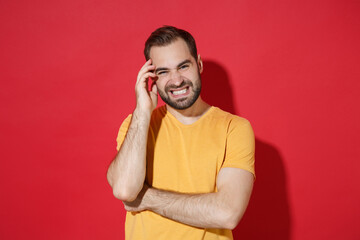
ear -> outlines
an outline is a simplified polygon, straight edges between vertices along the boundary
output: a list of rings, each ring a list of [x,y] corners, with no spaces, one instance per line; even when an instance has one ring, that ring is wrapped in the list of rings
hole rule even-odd
[[[199,73],[201,74],[203,71],[203,64],[200,54],[198,54],[197,64],[198,64]]]

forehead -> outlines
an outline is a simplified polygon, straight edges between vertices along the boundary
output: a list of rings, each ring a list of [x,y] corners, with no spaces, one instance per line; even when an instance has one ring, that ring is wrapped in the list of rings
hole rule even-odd
[[[183,39],[178,39],[168,45],[164,46],[153,46],[150,50],[150,58],[151,58],[154,65],[158,67],[174,67],[179,63],[187,59],[192,61],[194,59],[193,58],[188,47],[186,43]]]

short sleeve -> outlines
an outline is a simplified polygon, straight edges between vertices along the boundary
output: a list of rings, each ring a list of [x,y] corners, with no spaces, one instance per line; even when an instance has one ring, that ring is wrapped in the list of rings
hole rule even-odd
[[[227,167],[240,168],[249,171],[255,175],[255,139],[253,130],[249,121],[243,118],[238,117],[233,119],[230,123],[229,128],[226,145],[225,159],[222,167]]]
[[[117,148],[116,146],[117,151],[119,151],[122,143],[123,143],[124,140],[130,124],[132,115],[131,113],[123,122],[121,125],[119,130],[118,133],[116,141],[117,143]]]

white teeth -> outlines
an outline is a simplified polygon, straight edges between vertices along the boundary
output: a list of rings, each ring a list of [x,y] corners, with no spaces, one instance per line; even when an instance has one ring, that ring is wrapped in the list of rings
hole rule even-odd
[[[173,91],[173,95],[178,95],[186,93],[187,89],[185,87],[185,89],[177,91]]]

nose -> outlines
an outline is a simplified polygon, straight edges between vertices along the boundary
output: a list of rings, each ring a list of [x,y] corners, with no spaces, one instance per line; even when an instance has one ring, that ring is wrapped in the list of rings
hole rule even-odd
[[[170,80],[172,83],[173,84],[177,86],[180,86],[182,84],[183,80],[183,79],[180,73],[176,70],[171,72]]]

